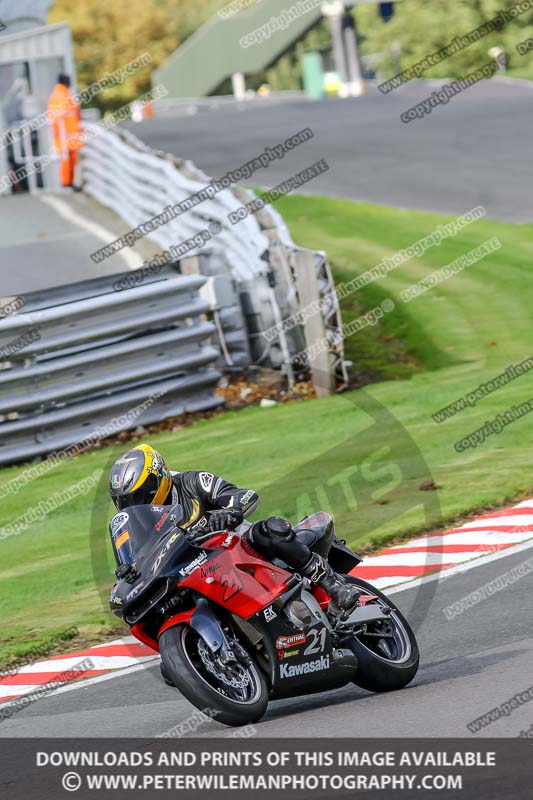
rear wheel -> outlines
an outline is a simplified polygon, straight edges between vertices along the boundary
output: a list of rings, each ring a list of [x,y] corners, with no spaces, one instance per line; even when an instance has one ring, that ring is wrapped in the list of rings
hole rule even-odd
[[[415,636],[408,622],[398,609],[384,594],[367,582],[353,576],[345,576],[346,580],[362,589],[365,594],[376,596],[376,600],[370,600],[368,604],[376,604],[389,607],[392,611],[386,620],[381,620],[362,627],[349,641],[349,645],[358,659],[358,668],[354,683],[363,688],[375,692],[382,692],[396,690],[404,687],[414,679],[419,665],[419,650]]]
[[[181,693],[200,710],[210,709],[210,715],[219,722],[231,726],[240,726],[258,721],[265,713],[268,703],[268,691],[264,677],[253,659],[240,660],[228,665],[222,663],[218,655],[213,653],[198,633],[187,625],[183,624],[169,629],[162,634],[159,641],[163,673]]]

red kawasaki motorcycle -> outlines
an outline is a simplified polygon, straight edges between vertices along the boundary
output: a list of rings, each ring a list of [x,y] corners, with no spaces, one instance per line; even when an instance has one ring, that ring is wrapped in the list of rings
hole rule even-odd
[[[111,610],[129,625],[134,636],[161,654],[161,669],[166,682],[177,689],[199,709],[209,708],[215,720],[234,727],[260,721],[270,700],[336,689],[352,682],[372,692],[400,689],[411,681],[418,670],[419,652],[414,633],[401,613],[385,595],[358,577],[356,569],[361,559],[334,537],[333,519],[323,511],[306,518],[293,528],[306,544],[327,557],[332,567],[362,590],[355,608],[343,616],[329,608],[330,598],[279,561],[268,562],[259,557],[237,532],[190,533],[178,528],[182,518],[181,506],[166,508],[148,505],[133,507],[114,516],[112,523],[113,538],[128,542],[124,576],[110,592]]]

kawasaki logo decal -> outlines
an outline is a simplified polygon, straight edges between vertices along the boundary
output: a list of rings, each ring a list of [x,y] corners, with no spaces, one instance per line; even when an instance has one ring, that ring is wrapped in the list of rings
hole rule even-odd
[[[186,577],[196,570],[199,566],[203,565],[207,560],[208,556],[206,552],[202,551],[199,555],[184,568],[179,571],[179,573],[182,577]]]
[[[329,656],[323,656],[317,660],[297,665],[289,665],[284,663],[280,665],[280,678],[291,678],[315,672],[329,669],[330,665],[330,657]]]

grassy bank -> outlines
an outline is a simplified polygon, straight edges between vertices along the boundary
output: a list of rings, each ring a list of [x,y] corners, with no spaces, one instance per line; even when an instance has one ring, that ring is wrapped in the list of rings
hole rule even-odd
[[[531,354],[533,227],[480,220],[356,294],[342,300],[345,322],[390,297],[397,307],[377,325],[347,339],[347,352],[356,369],[379,375],[383,382],[342,396],[228,413],[177,432],[161,434],[150,439],[175,469],[205,468],[259,491],[263,497],[258,516],[276,512],[295,516],[326,505],[335,511],[338,532],[353,545],[360,546],[431,526],[481,507],[501,503],[533,488],[530,466],[532,416],[515,421],[477,447],[457,453],[453,444],[507,409],[533,396],[531,373],[517,379],[440,425],[433,421],[432,414]],[[4,624],[0,641],[0,663],[76,623],[85,642],[109,634],[112,619],[104,603],[113,570],[107,545],[106,519],[112,512],[105,495],[105,477],[118,448],[88,453],[58,467],[0,502],[0,526],[5,526],[43,499],[93,473],[102,478],[97,488],[64,504],[25,532],[0,540],[2,561],[0,607]],[[278,203],[296,242],[327,251],[338,280],[347,280],[431,232],[452,218],[313,197],[287,197]],[[503,247],[407,305],[400,301],[400,291],[495,235]],[[8,481],[25,469],[20,467],[1,470],[0,481]]]

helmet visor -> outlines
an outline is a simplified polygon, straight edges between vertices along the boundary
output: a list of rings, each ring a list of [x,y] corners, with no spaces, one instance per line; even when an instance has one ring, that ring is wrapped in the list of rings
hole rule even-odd
[[[113,498],[117,510],[121,511],[131,506],[138,505],[151,504],[153,501],[158,489],[158,481],[155,475],[150,475],[142,486],[134,492]]]

